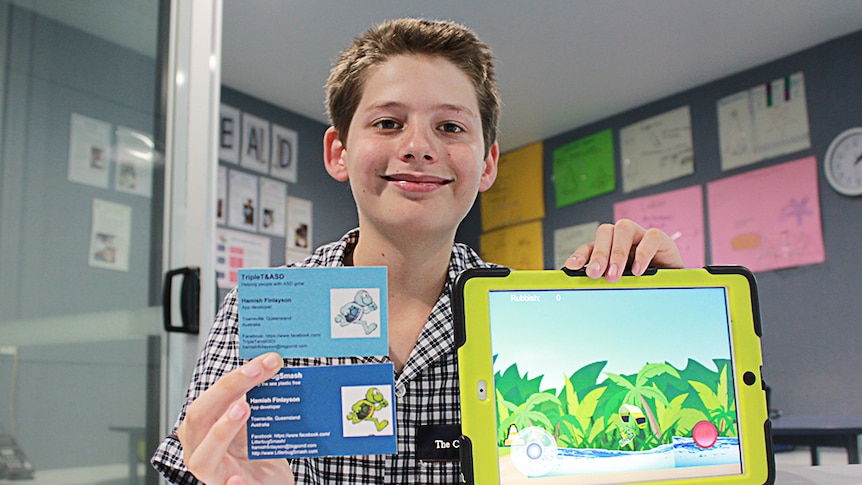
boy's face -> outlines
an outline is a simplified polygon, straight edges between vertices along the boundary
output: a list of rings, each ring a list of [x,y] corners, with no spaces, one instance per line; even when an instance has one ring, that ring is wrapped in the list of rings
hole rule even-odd
[[[362,97],[350,124],[348,139],[343,143],[331,127],[326,136],[327,170],[339,181],[349,180],[359,211],[360,225],[372,224],[378,230],[433,231],[452,234],[471,207],[478,193],[490,187],[496,175],[498,148],[495,142],[486,158],[479,108],[474,88],[468,77],[448,61],[439,57],[403,55],[394,57],[368,71]]]

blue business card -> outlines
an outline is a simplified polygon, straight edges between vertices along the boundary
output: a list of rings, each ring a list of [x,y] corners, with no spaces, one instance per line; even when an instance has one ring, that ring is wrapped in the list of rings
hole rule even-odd
[[[379,356],[388,354],[387,276],[385,267],[328,267],[312,268],[239,269],[238,290],[240,357],[246,360],[273,350],[285,357]]]
[[[283,368],[276,376],[249,391],[246,398],[253,410],[247,426],[248,440],[248,455],[250,459],[295,458],[396,453],[395,413],[394,408],[394,373],[392,363]]]

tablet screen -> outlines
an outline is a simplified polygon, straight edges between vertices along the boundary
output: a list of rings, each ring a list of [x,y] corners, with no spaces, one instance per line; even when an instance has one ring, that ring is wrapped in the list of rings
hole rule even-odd
[[[572,476],[578,476],[578,483],[615,483],[735,475],[743,473],[734,380],[727,292],[722,286],[693,288],[577,289],[526,291],[490,291],[489,304],[497,414],[497,445],[502,483],[570,483]]]

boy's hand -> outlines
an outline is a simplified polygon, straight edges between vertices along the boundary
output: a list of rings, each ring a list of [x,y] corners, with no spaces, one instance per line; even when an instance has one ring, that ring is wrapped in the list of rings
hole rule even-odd
[[[648,266],[664,268],[683,268],[684,264],[676,245],[670,236],[658,229],[645,229],[631,220],[622,219],[615,224],[603,224],[598,228],[594,242],[581,245],[566,262],[566,267],[572,269],[585,269],[588,276],[595,279],[605,276],[609,282],[617,282],[626,268],[630,268],[633,274],[641,276]]]
[[[250,408],[245,399],[246,392],[273,376],[282,366],[282,359],[278,354],[268,353],[256,358],[237,369],[223,376],[189,405],[185,418],[177,433],[183,448],[185,464],[198,480],[212,484],[245,485],[274,483],[283,484],[294,484],[294,479],[288,460],[282,459],[248,461],[247,447],[246,422],[250,414]]]

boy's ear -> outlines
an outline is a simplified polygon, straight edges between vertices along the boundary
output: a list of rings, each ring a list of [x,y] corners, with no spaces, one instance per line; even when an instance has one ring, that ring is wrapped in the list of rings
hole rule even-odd
[[[348,173],[344,159],[345,149],[344,145],[334,127],[329,127],[326,131],[324,137],[324,161],[327,172],[337,181],[343,182],[348,180]]]
[[[484,160],[484,165],[481,177],[480,179],[479,192],[483,192],[489,189],[493,184],[496,178],[499,156],[499,144],[495,141],[488,151],[488,154]]]

